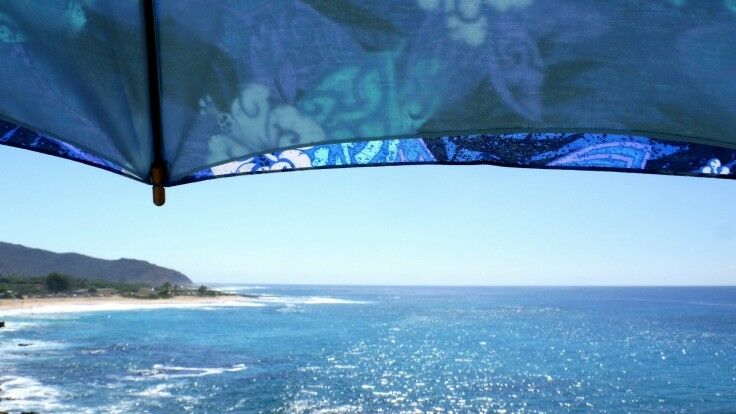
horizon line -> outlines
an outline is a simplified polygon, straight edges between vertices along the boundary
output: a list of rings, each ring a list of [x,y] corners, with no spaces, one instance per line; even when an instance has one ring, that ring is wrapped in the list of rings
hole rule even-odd
[[[213,281],[207,282],[192,281],[192,285],[204,285],[208,284],[229,285],[266,286],[303,286],[326,287],[447,287],[451,288],[474,287],[520,288],[518,287],[539,288],[615,288],[630,287],[653,288],[691,288],[716,287],[735,288],[736,284],[673,284],[669,285],[665,284],[660,285],[650,284],[623,284],[619,285],[611,284],[595,284],[586,285],[564,284],[557,285],[549,284],[520,284],[516,285],[492,284],[483,285],[473,284],[456,284],[452,285],[448,284],[363,284],[359,283],[355,284],[350,283],[340,284],[316,283],[289,283],[267,282],[217,282]]]

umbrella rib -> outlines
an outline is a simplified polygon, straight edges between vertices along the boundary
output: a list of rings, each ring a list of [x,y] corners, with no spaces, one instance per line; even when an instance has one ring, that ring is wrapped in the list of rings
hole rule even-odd
[[[143,0],[145,26],[148,81],[150,114],[153,157],[150,174],[150,181],[153,186],[153,203],[159,207],[165,203],[165,191],[164,187],[168,179],[167,167],[163,152],[163,132],[161,108],[161,89],[159,59],[156,25],[156,19],[155,0]]]

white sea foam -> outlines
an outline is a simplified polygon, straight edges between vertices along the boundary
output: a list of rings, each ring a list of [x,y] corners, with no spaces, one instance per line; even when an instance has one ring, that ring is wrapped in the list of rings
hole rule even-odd
[[[264,290],[268,289],[268,287],[260,286],[225,286],[221,287],[217,286],[218,287],[213,287],[214,290],[226,292],[237,292],[255,290]]]
[[[145,369],[131,370],[130,372],[137,375],[126,377],[127,380],[138,381],[148,379],[160,379],[165,380],[172,379],[198,377],[222,374],[228,372],[238,372],[246,369],[245,364],[238,364],[228,368],[224,367],[220,368],[216,367],[191,367],[169,366],[158,364],[154,364],[151,369]]]
[[[366,304],[370,302],[360,301],[348,300],[336,298],[326,297],[308,297],[304,304]]]
[[[137,406],[135,401],[129,400],[124,400],[116,402],[114,405],[103,408],[105,409],[102,412],[106,414],[127,414],[135,412]]]
[[[63,313],[113,312],[142,310],[177,309],[195,309],[218,308],[243,307],[260,307],[265,305],[250,300],[235,299],[227,301],[218,300],[188,303],[176,302],[169,302],[165,300],[155,301],[149,301],[137,300],[129,302],[119,302],[113,301],[105,303],[83,304],[84,303],[66,304],[46,304],[30,307],[0,311],[0,316],[4,316],[49,315]]]
[[[5,321],[6,323],[5,327],[0,329],[0,334],[8,332],[15,332],[37,328],[41,327],[45,325],[45,323],[41,322],[17,321]]]
[[[182,302],[163,300],[132,300],[128,301],[124,300],[94,303],[55,303],[41,304],[20,308],[0,310],[0,317],[6,317],[10,316],[56,318],[64,315],[80,313],[132,311],[170,309],[188,309],[211,310],[222,308],[249,307],[261,307],[269,305],[329,305],[368,304],[369,302],[319,296],[286,296],[264,295],[257,298],[248,298],[234,297],[230,300],[218,300],[190,302]],[[22,326],[29,327],[34,326],[27,322]]]
[[[154,398],[169,398],[173,395],[168,391],[175,386],[172,384],[158,384],[147,388],[142,391],[134,393],[133,394],[137,396],[143,397]]]
[[[23,359],[28,358],[28,355],[32,353],[36,357],[43,356],[43,354],[37,356],[38,352],[62,349],[69,346],[58,342],[48,341],[42,341],[31,339],[19,338],[15,338],[11,340],[4,339],[4,340],[0,342],[0,361],[12,359]],[[2,373],[0,370],[0,376]]]
[[[289,313],[304,313],[306,309],[302,306],[300,306],[292,304],[286,304],[285,306],[279,307],[276,311],[276,312],[288,314]]]
[[[107,350],[105,349],[93,349],[91,350],[84,350],[80,351],[84,354],[93,355],[103,354],[107,352]]]
[[[349,300],[331,297],[311,296],[304,297],[298,296],[277,296],[265,295],[253,300],[256,302],[266,304],[298,305],[321,305],[344,304],[367,304],[371,302]]]
[[[0,376],[0,387],[2,390],[0,393],[0,410],[12,412],[21,411],[54,412],[58,412],[64,409],[64,406],[59,402],[60,392],[57,388],[44,385],[32,378],[15,376]]]
[[[199,397],[184,395],[174,395],[171,391],[177,388],[177,384],[163,384],[154,385],[138,392],[131,392],[131,394],[138,397],[142,397],[147,400],[161,398],[173,398],[182,403],[189,404],[193,403],[199,400]],[[189,407],[190,409],[194,407]]]

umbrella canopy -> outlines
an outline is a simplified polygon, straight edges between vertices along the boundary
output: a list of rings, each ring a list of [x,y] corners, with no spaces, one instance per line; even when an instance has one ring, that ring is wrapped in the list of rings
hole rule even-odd
[[[0,3],[0,144],[30,149],[94,165],[158,187],[172,186],[223,176],[299,169],[407,164],[488,164],[523,167],[625,171],[732,178],[736,160],[736,0],[274,0],[44,0],[5,0]]]

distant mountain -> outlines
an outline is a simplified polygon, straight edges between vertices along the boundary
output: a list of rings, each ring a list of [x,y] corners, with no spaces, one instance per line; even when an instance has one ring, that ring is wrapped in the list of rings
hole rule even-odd
[[[131,259],[105,260],[74,253],[59,253],[12,244],[0,242],[0,275],[14,275],[23,277],[42,276],[55,272],[76,277],[119,282],[138,283],[158,285],[168,281],[176,285],[184,285],[193,283],[188,277],[177,271],[152,264],[144,261]]]

